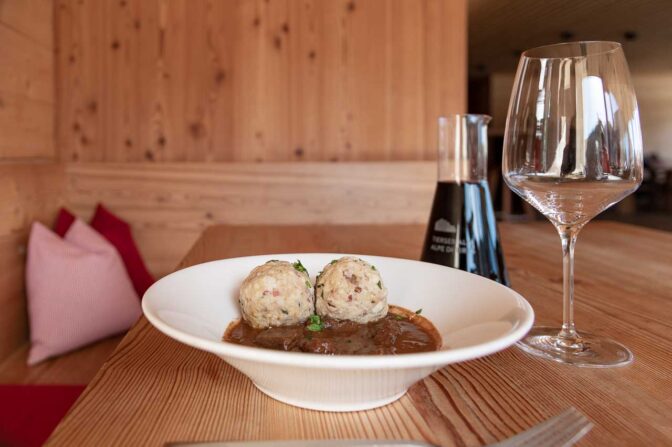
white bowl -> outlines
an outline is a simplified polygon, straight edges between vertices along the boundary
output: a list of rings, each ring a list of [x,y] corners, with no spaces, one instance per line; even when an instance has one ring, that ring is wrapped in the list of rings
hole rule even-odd
[[[299,258],[313,277],[329,262],[345,255],[339,254],[275,254],[229,259],[201,264],[178,271],[158,281],[145,292],[142,305],[145,316],[158,330],[180,342],[217,355],[249,377],[259,390],[278,400],[299,407],[327,411],[350,411],[374,408],[394,401],[403,395],[410,386],[443,366],[488,355],[507,348],[523,337],[532,326],[534,315],[530,304],[514,291],[488,279],[451,268],[410,260],[361,255],[355,255],[377,266],[389,291],[388,302],[413,310],[422,309],[422,315],[431,320],[442,336],[443,347],[437,352],[396,355],[366,356],[328,356],[316,354],[275,351],[223,342],[222,336],[229,323],[240,316],[237,300],[239,286],[252,268],[271,259],[295,261]]]

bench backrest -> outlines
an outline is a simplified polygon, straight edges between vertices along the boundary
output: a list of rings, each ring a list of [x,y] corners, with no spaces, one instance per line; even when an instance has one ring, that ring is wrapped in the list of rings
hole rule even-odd
[[[24,273],[26,245],[31,223],[36,220],[50,225],[63,199],[63,169],[61,164],[43,164],[27,163],[25,164],[8,164],[0,165],[0,348],[0,361],[19,346],[27,341],[28,325],[25,294]]]

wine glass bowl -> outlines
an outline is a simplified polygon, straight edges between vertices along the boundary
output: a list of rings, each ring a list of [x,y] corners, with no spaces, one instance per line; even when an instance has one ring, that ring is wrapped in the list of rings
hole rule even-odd
[[[627,64],[620,44],[612,42],[576,42],[545,46],[525,51],[521,56],[509,106],[504,143],[503,176],[508,186],[550,220],[559,232],[563,246],[564,299],[563,324],[561,328],[534,328],[519,346],[530,353],[564,363],[596,367],[620,366],[631,362],[633,357],[629,350],[616,342],[576,332],[573,319],[573,255],[577,234],[592,218],[636,190],[642,181],[643,169],[642,142],[637,103]]]

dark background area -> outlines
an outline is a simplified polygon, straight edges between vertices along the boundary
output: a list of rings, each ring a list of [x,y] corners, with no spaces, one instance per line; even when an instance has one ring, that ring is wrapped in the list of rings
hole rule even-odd
[[[639,102],[644,142],[645,172],[643,184],[635,194],[600,215],[599,219],[612,219],[672,231],[672,44],[672,0],[593,0],[589,1],[569,0],[549,0],[545,1],[521,0],[502,2],[495,0],[469,0],[469,19],[468,110],[472,113],[482,113],[494,116],[490,128],[490,180],[495,208],[503,219],[544,219],[541,215],[508,190],[501,180],[501,158],[504,124],[510,89],[521,52],[526,49],[548,44],[584,40],[603,40],[616,41],[622,44],[629,63]]]

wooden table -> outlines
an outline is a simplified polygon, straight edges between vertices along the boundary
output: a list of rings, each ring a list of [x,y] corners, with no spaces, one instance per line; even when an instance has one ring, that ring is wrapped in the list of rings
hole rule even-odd
[[[423,440],[441,445],[481,445],[509,437],[573,405],[589,416],[596,426],[580,445],[672,445],[672,234],[609,222],[592,222],[580,236],[577,249],[576,316],[579,327],[614,338],[626,344],[635,354],[635,363],[622,369],[580,369],[532,358],[514,347],[489,357],[444,368],[411,388],[405,397],[390,405],[370,411],[340,414],[303,410],[280,403],[258,392],[247,378],[213,355],[181,345],[156,331],[143,317],[128,334],[51,437],[49,445],[157,445],[176,440],[216,440],[326,438],[386,438]],[[179,267],[214,259],[252,254],[311,251],[341,251],[414,258],[418,257],[424,230],[422,226],[348,226],[240,227],[220,226],[207,229]],[[559,241],[550,224],[501,224],[500,229],[513,286],[534,305],[538,324],[559,324],[561,320],[561,262]]]

